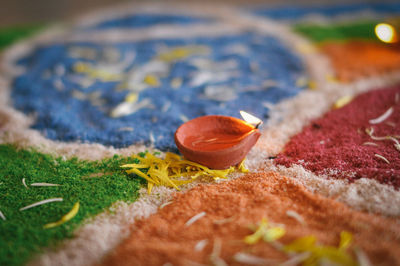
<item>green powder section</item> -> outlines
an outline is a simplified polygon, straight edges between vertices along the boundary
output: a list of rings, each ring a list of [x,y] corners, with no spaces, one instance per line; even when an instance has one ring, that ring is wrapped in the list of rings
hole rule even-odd
[[[138,163],[133,159],[115,156],[102,161],[81,161],[77,159],[65,160],[34,151],[18,150],[14,147],[9,145],[0,145],[0,209],[7,220],[0,219],[0,265],[20,265],[26,263],[32,255],[41,251],[44,247],[55,246],[62,240],[71,237],[75,229],[87,218],[95,215],[105,210],[113,203],[119,200],[133,202],[138,196],[138,191],[141,186],[139,179],[125,175],[119,166],[126,163]],[[73,219],[62,225],[51,229],[44,229],[43,226],[48,223],[57,221],[72,209],[73,205],[79,201],[80,205],[79,211]],[[62,202],[53,202],[21,211],[20,208],[48,198],[63,198]],[[59,184],[61,185],[56,187],[33,187],[29,184],[40,182]],[[24,177],[28,189],[21,183]]]
[[[10,27],[0,28],[0,50],[4,49],[7,46],[21,39],[29,36],[33,34],[43,28],[45,27],[41,25],[21,25],[19,26],[14,26]]]
[[[312,41],[317,43],[327,41],[343,41],[351,39],[367,40],[378,41],[374,31],[375,27],[379,22],[377,21],[359,21],[361,22],[353,23],[327,24],[322,25],[310,24],[298,24],[294,26],[294,31],[303,35],[308,38]]]

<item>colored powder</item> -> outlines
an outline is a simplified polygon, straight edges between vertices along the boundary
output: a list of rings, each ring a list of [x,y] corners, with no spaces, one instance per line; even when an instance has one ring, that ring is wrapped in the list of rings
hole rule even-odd
[[[155,214],[146,219],[135,222],[131,236],[105,258],[102,265],[162,265],[167,262],[176,265],[197,265],[193,263],[209,264],[213,248],[220,240],[221,250],[219,257],[229,265],[241,265],[232,258],[236,253],[241,252],[268,259],[270,265],[278,265],[288,259],[285,254],[278,250],[271,244],[260,241],[253,245],[246,245],[243,239],[254,232],[248,227],[256,224],[266,217],[270,223],[284,224],[287,233],[278,241],[283,244],[287,244],[300,237],[313,234],[321,244],[338,245],[340,232],[346,230],[354,235],[354,245],[362,249],[373,263],[379,263],[383,265],[394,265],[400,263],[399,255],[400,250],[399,227],[395,220],[370,215],[352,210],[340,203],[311,193],[293,180],[274,173],[253,173],[234,180],[211,185],[198,186],[185,193],[177,193],[171,203],[161,209]],[[305,223],[304,225],[286,213],[294,212],[302,217]],[[201,241],[206,244],[202,250],[195,251],[195,246]],[[187,222],[196,215],[200,218],[187,227]]]
[[[118,200],[132,202],[137,198],[140,185],[140,181],[126,176],[120,168],[121,164],[135,161],[129,159],[125,159],[115,156],[114,158],[90,162],[75,159],[65,160],[33,151],[19,150],[9,145],[0,145],[0,210],[5,215],[6,220],[0,219],[0,265],[21,265],[26,263],[34,254],[39,253],[46,247],[54,247],[62,240],[72,237],[75,229],[86,219],[102,212]],[[56,221],[69,212],[77,201],[80,205],[78,213],[73,219],[57,227],[46,229],[42,228],[45,224]],[[62,202],[54,202],[21,211],[19,209],[30,204],[50,198],[63,198]],[[30,183],[46,182],[61,185],[56,187],[32,187]],[[21,183],[24,177],[28,188]]]
[[[294,31],[303,35],[308,38],[314,42],[322,42],[335,40],[336,41],[340,41],[352,39],[373,40],[378,41],[374,31],[375,26],[380,22],[378,21],[363,21],[354,23],[328,24],[318,25],[314,24],[299,24],[294,26]]]
[[[130,28],[141,28],[159,25],[161,24],[182,25],[189,25],[201,23],[207,23],[212,21],[211,19],[181,15],[157,14],[135,14],[109,20],[108,19],[86,29],[97,29],[95,30],[104,29],[114,29],[123,28],[121,29]]]
[[[330,42],[322,44],[320,48],[322,52],[326,54],[330,59],[332,63],[338,79],[342,81],[352,81],[358,79],[385,73],[400,69],[400,55],[398,47],[393,46],[381,43],[362,41],[349,41],[344,43]]]
[[[23,38],[28,37],[43,28],[43,26],[41,25],[19,25],[21,26],[16,26],[0,28],[0,50],[4,49],[7,46]]]
[[[269,109],[261,103],[277,103],[284,99],[297,95],[304,87],[296,86],[297,79],[305,75],[302,61],[274,37],[261,35],[254,32],[249,32],[230,36],[151,40],[103,45],[91,43],[57,44],[41,47],[23,59],[19,63],[27,68],[26,72],[15,79],[12,86],[12,98],[15,108],[27,114],[35,113],[37,118],[32,127],[39,130],[49,139],[65,141],[78,141],[96,143],[117,147],[124,147],[139,143],[152,144],[158,149],[176,151],[174,140],[174,132],[185,120],[205,115],[214,114],[239,117],[239,110],[245,110],[263,119],[268,117]],[[136,56],[125,69],[120,70],[120,76],[127,75],[119,81],[106,81],[99,79],[93,79],[85,73],[75,72],[77,62],[87,62],[88,59],[71,56],[71,48],[77,48],[94,53],[97,57],[86,64],[93,67],[98,65],[111,67],[122,62],[107,62],[103,55],[111,47],[122,58],[129,58],[129,53],[136,52]],[[165,65],[167,72],[157,76],[161,85],[156,88],[150,86],[139,90],[131,75],[143,68],[150,68],[159,55],[166,52],[159,47],[170,50],[195,46],[207,47],[208,54],[190,55],[175,62],[157,62]],[[129,114],[117,117],[110,115],[122,102],[134,108],[144,106]],[[139,95],[136,102],[125,102],[126,97],[133,91]],[[178,89],[171,87],[171,81],[181,77],[182,83]],[[247,53],[238,54],[229,48],[241,46]],[[274,81],[276,85],[265,87],[265,79]],[[92,81],[91,85],[86,88],[82,81],[88,79]],[[258,70],[251,70],[251,64],[258,64]],[[132,83],[130,88],[121,88],[128,82]],[[133,127],[131,131],[119,129]],[[57,89],[57,85],[62,84],[62,89]],[[227,99],[227,94],[233,97]]]
[[[340,109],[331,110],[321,118],[314,121],[299,134],[293,137],[275,161],[276,164],[282,164],[288,167],[293,164],[299,164],[317,174],[325,174],[329,177],[347,179],[351,181],[361,178],[371,178],[381,183],[391,185],[397,189],[400,187],[400,151],[394,147],[395,142],[391,140],[377,141],[372,140],[370,136],[366,134],[365,129],[374,127],[374,136],[400,135],[400,103],[396,101],[396,94],[400,95],[400,86],[378,90],[362,94]],[[386,120],[379,124],[370,124],[369,120],[378,118],[393,106],[393,112]],[[389,164],[379,158],[375,154],[383,156],[390,162]],[[366,142],[374,142],[379,146],[362,145]]]

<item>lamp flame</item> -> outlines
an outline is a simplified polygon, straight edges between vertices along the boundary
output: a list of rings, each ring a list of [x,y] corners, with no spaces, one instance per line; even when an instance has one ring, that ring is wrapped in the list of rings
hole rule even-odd
[[[386,23],[380,23],[375,26],[375,33],[378,38],[383,42],[388,43],[394,43],[398,41],[395,28],[391,25]]]
[[[240,111],[240,113],[244,120],[248,123],[256,127],[257,129],[259,125],[262,124],[262,120],[261,120],[258,118],[244,111]]]

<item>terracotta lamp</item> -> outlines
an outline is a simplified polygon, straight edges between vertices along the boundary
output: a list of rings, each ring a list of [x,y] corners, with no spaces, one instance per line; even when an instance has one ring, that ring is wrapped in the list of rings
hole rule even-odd
[[[241,111],[242,116],[247,121],[232,117],[216,115],[202,116],[189,121],[180,126],[175,133],[175,141],[179,150],[187,159],[198,163],[213,169],[225,169],[238,164],[242,161],[261,135],[257,127],[263,122],[257,118],[247,113]]]

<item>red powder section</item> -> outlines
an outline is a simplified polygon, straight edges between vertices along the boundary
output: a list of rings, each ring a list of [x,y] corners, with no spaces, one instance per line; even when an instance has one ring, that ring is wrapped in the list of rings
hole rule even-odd
[[[321,244],[338,246],[339,236],[343,230],[349,231],[354,237],[353,247],[357,246],[363,250],[374,265],[400,265],[400,229],[396,220],[355,211],[340,203],[311,193],[293,180],[274,173],[253,173],[234,180],[211,185],[198,186],[185,193],[177,193],[172,202],[147,219],[136,222],[131,235],[107,257],[103,260],[102,265],[163,265],[168,262],[174,265],[214,265],[211,257],[214,247],[220,243],[219,257],[230,265],[244,265],[234,260],[235,253],[242,252],[269,260],[265,265],[277,265],[289,259],[277,246],[261,241],[253,245],[245,244],[243,238],[253,233],[249,226],[256,224],[264,217],[271,223],[283,224],[287,233],[278,241],[282,244],[287,244],[300,237],[313,234]],[[287,215],[289,210],[297,213],[303,219],[303,223]],[[204,216],[188,226],[186,223],[193,217],[205,211]],[[206,243],[203,249],[195,250],[196,245],[202,240]]]
[[[400,86],[392,88],[372,91],[359,96],[350,103],[342,108],[330,111],[321,118],[314,121],[299,134],[292,138],[283,151],[274,162],[288,167],[293,164],[299,164],[317,174],[326,174],[331,177],[338,178],[345,178],[351,181],[361,178],[367,178],[374,179],[381,183],[391,185],[398,189],[400,185],[400,150],[396,150],[394,139],[380,141],[374,140],[366,133],[366,128],[374,128],[374,136],[385,136],[389,135],[399,139],[400,135]],[[389,108],[393,108],[392,114],[383,122],[376,124],[372,124],[368,121],[382,116]],[[382,157],[387,158],[387,163]]]
[[[338,78],[342,81],[350,81],[365,77],[371,76],[384,73],[391,71],[400,69],[400,54],[399,47],[381,43],[362,41],[350,41],[342,43],[332,42],[328,42],[321,45],[321,49],[331,60]]]

